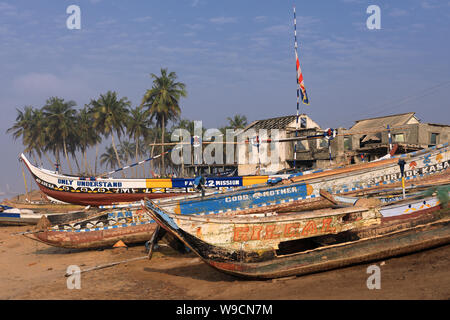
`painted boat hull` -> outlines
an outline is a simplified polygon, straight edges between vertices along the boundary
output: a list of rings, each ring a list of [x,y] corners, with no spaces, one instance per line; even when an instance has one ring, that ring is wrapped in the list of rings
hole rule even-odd
[[[248,213],[253,213],[265,211],[269,205],[273,211],[288,205],[290,210],[299,210],[305,203],[309,203],[311,199],[319,197],[321,189],[333,194],[349,194],[381,190],[390,187],[401,186],[400,169],[397,163],[398,159],[406,159],[409,170],[405,171],[406,180],[405,185],[410,186],[426,182],[433,183],[440,180],[444,183],[450,181],[450,152],[448,146],[443,146],[439,148],[432,148],[375,163],[369,163],[365,166],[361,165],[334,170],[321,171],[295,178],[296,182],[287,182],[278,184],[274,186],[255,186],[207,196],[182,200],[166,205],[162,199],[159,204],[166,212],[178,214],[224,214],[238,210],[242,210]]]
[[[450,243],[450,208],[444,209],[439,205],[432,207],[415,211],[411,213],[399,212],[397,216],[383,217],[379,225],[372,226],[341,233],[335,236],[319,239],[323,243],[332,240],[329,244],[308,248],[299,246],[300,242],[290,242],[280,243],[278,250],[232,250],[224,246],[215,246],[182,229],[165,213],[152,211],[153,218],[160,226],[177,237],[197,254],[204,262],[220,271],[241,277],[255,279],[285,277],[295,275],[301,275],[338,268],[354,264],[391,257]],[[292,251],[290,246],[297,247]]]
[[[121,240],[126,244],[142,243],[149,240],[153,234],[156,228],[156,223],[145,223],[145,224],[134,226],[130,226],[114,229],[98,230],[94,230],[87,232],[75,232],[53,231],[46,231],[38,233],[25,235],[26,237],[52,246],[73,249],[93,249],[97,248],[110,247],[120,240]]]
[[[128,202],[135,202],[144,199],[144,197],[148,197],[152,199],[157,199],[178,196],[181,194],[177,193],[156,193],[152,194],[138,193],[119,193],[115,194],[93,193],[77,193],[75,192],[71,193],[63,191],[49,189],[39,183],[38,185],[41,191],[46,195],[63,202],[74,204],[97,206],[106,205],[110,205],[115,203]]]
[[[200,194],[194,187],[194,179],[188,178],[173,178],[127,179],[92,177],[69,176],[45,169],[38,168],[30,163],[30,161],[22,154],[21,159],[27,167],[41,191],[48,197],[60,201],[73,204],[98,206],[105,205],[109,205],[121,202],[133,202],[141,200],[145,198],[157,199],[177,196],[185,194]],[[239,176],[237,177],[206,177],[204,187],[208,190],[225,190],[236,187],[264,183],[268,182],[269,176]]]
[[[127,244],[141,243],[150,240],[156,228],[156,224],[152,220],[142,209],[136,208],[134,209],[113,210],[111,211],[107,210],[98,212],[88,215],[81,213],[78,218],[68,221],[64,219],[64,215],[56,217],[49,217],[48,223],[53,220],[59,222],[34,233],[23,234],[26,237],[52,246],[75,249],[88,249],[110,247],[120,240]]]

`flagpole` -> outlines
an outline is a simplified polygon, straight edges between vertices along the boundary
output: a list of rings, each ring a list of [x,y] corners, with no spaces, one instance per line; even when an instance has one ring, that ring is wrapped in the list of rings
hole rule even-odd
[[[298,137],[299,123],[299,81],[298,77],[297,60],[298,55],[297,52],[297,42],[296,21],[296,11],[295,4],[293,8],[294,14],[294,48],[296,55],[296,72],[297,92],[297,103],[296,108],[297,106],[296,122],[296,126],[295,137]],[[294,144],[294,171],[296,167],[297,144],[297,140]]]

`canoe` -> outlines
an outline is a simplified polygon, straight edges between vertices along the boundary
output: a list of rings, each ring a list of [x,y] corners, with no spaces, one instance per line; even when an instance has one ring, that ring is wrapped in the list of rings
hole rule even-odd
[[[110,247],[120,240],[127,244],[141,243],[149,240],[156,229],[156,225],[145,211],[139,208],[125,208],[122,210],[106,210],[91,214],[77,215],[78,219],[66,221],[61,217],[54,219],[60,223],[47,225],[43,230],[24,234],[25,237],[53,246],[66,248],[79,249],[88,249]]]
[[[4,205],[0,205],[0,225],[22,225],[35,224],[38,222],[42,215],[38,214],[31,210],[27,209],[21,209],[9,206]]]
[[[176,178],[158,179],[154,178],[146,179],[128,179],[72,176],[61,174],[57,172],[33,166],[23,153],[20,158],[26,166],[40,189],[48,198],[72,204],[89,205],[97,206],[123,202],[130,202],[142,200],[145,197],[153,199],[171,197],[183,194],[191,194],[198,193],[194,186],[194,179],[186,178]],[[261,176],[206,177],[204,185],[207,190],[224,190],[235,187],[266,183],[272,176],[263,175]]]
[[[439,181],[446,184],[450,179],[449,158],[450,154],[448,144],[445,144],[385,160],[330,170],[319,170],[300,176],[295,176],[290,179],[274,185],[260,185],[240,188],[225,192],[218,192],[205,196],[195,196],[184,199],[164,199],[157,202],[159,206],[169,213],[180,214],[222,214],[239,210],[248,213],[255,213],[273,210],[278,212],[282,209],[288,211],[297,211],[306,205],[309,210],[323,207],[320,197],[320,190],[324,190],[332,194],[347,194],[376,191],[392,187],[400,186],[401,172],[398,163],[399,159],[406,160],[405,173],[406,186],[414,186],[418,184],[435,184]]]
[[[145,206],[156,222],[168,232],[177,237],[206,263],[220,271],[240,277],[255,279],[272,278],[300,275],[343,267],[348,265],[386,258],[449,243],[450,239],[450,208],[443,208],[437,200],[432,197],[417,201],[375,209],[381,216],[378,223],[374,223],[373,218],[365,225],[344,230],[345,219],[337,220],[330,230],[336,227],[336,232],[324,232],[324,222],[311,224],[309,228],[300,221],[286,224],[284,227],[254,228],[255,224],[261,223],[261,217],[248,220],[248,228],[233,229],[233,220],[228,218],[228,233],[223,226],[217,233],[217,220],[207,216],[180,216],[167,213],[150,201],[145,201]],[[281,225],[281,220],[288,219],[287,214],[270,217]],[[300,236],[306,228],[307,237]],[[316,219],[322,218],[316,213]]]

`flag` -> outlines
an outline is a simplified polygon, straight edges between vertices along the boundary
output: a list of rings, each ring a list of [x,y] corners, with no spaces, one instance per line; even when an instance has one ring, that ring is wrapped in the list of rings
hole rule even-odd
[[[302,72],[300,67],[299,58],[297,52],[298,51],[295,51],[296,59],[297,79],[298,84],[300,87],[300,91],[302,102],[307,105],[309,104],[309,102],[304,84],[304,82]]]

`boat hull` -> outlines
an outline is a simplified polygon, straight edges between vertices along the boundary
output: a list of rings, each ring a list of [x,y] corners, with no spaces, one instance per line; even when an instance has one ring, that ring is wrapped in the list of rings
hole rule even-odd
[[[218,270],[240,277],[255,279],[273,278],[307,274],[390,257],[408,253],[450,243],[450,208],[443,209],[439,203],[437,205],[408,213],[403,207],[399,207],[397,216],[382,217],[380,224],[350,230],[336,234],[328,234],[323,237],[319,237],[289,241],[278,242],[276,247],[263,249],[249,248],[244,245],[240,249],[232,248],[228,245],[213,245],[179,226],[176,219],[161,210],[150,210],[151,215],[160,226],[177,237],[195,252],[204,262]]]
[[[39,188],[45,195],[63,202],[74,204],[95,206],[106,205],[123,202],[133,202],[142,200],[145,198],[158,199],[170,197],[179,196],[181,193],[155,193],[151,194],[143,193],[84,193],[61,191],[49,189],[38,183]]]
[[[81,232],[51,231],[47,230],[47,231],[31,234],[24,235],[29,238],[52,246],[73,249],[92,249],[97,248],[110,247],[120,240],[122,240],[126,245],[140,243],[150,240],[156,228],[156,223],[146,223],[140,225],[106,229],[85,231]]]
[[[450,243],[450,220],[445,220],[398,232],[382,236],[376,239],[365,239],[361,241],[353,242],[343,245],[305,253],[292,256],[280,257],[268,262],[254,263],[237,263],[223,262],[207,259],[203,259],[207,264],[221,271],[242,277],[257,279],[285,277],[296,275],[296,276],[340,268],[355,264],[364,263],[410,253]]]

